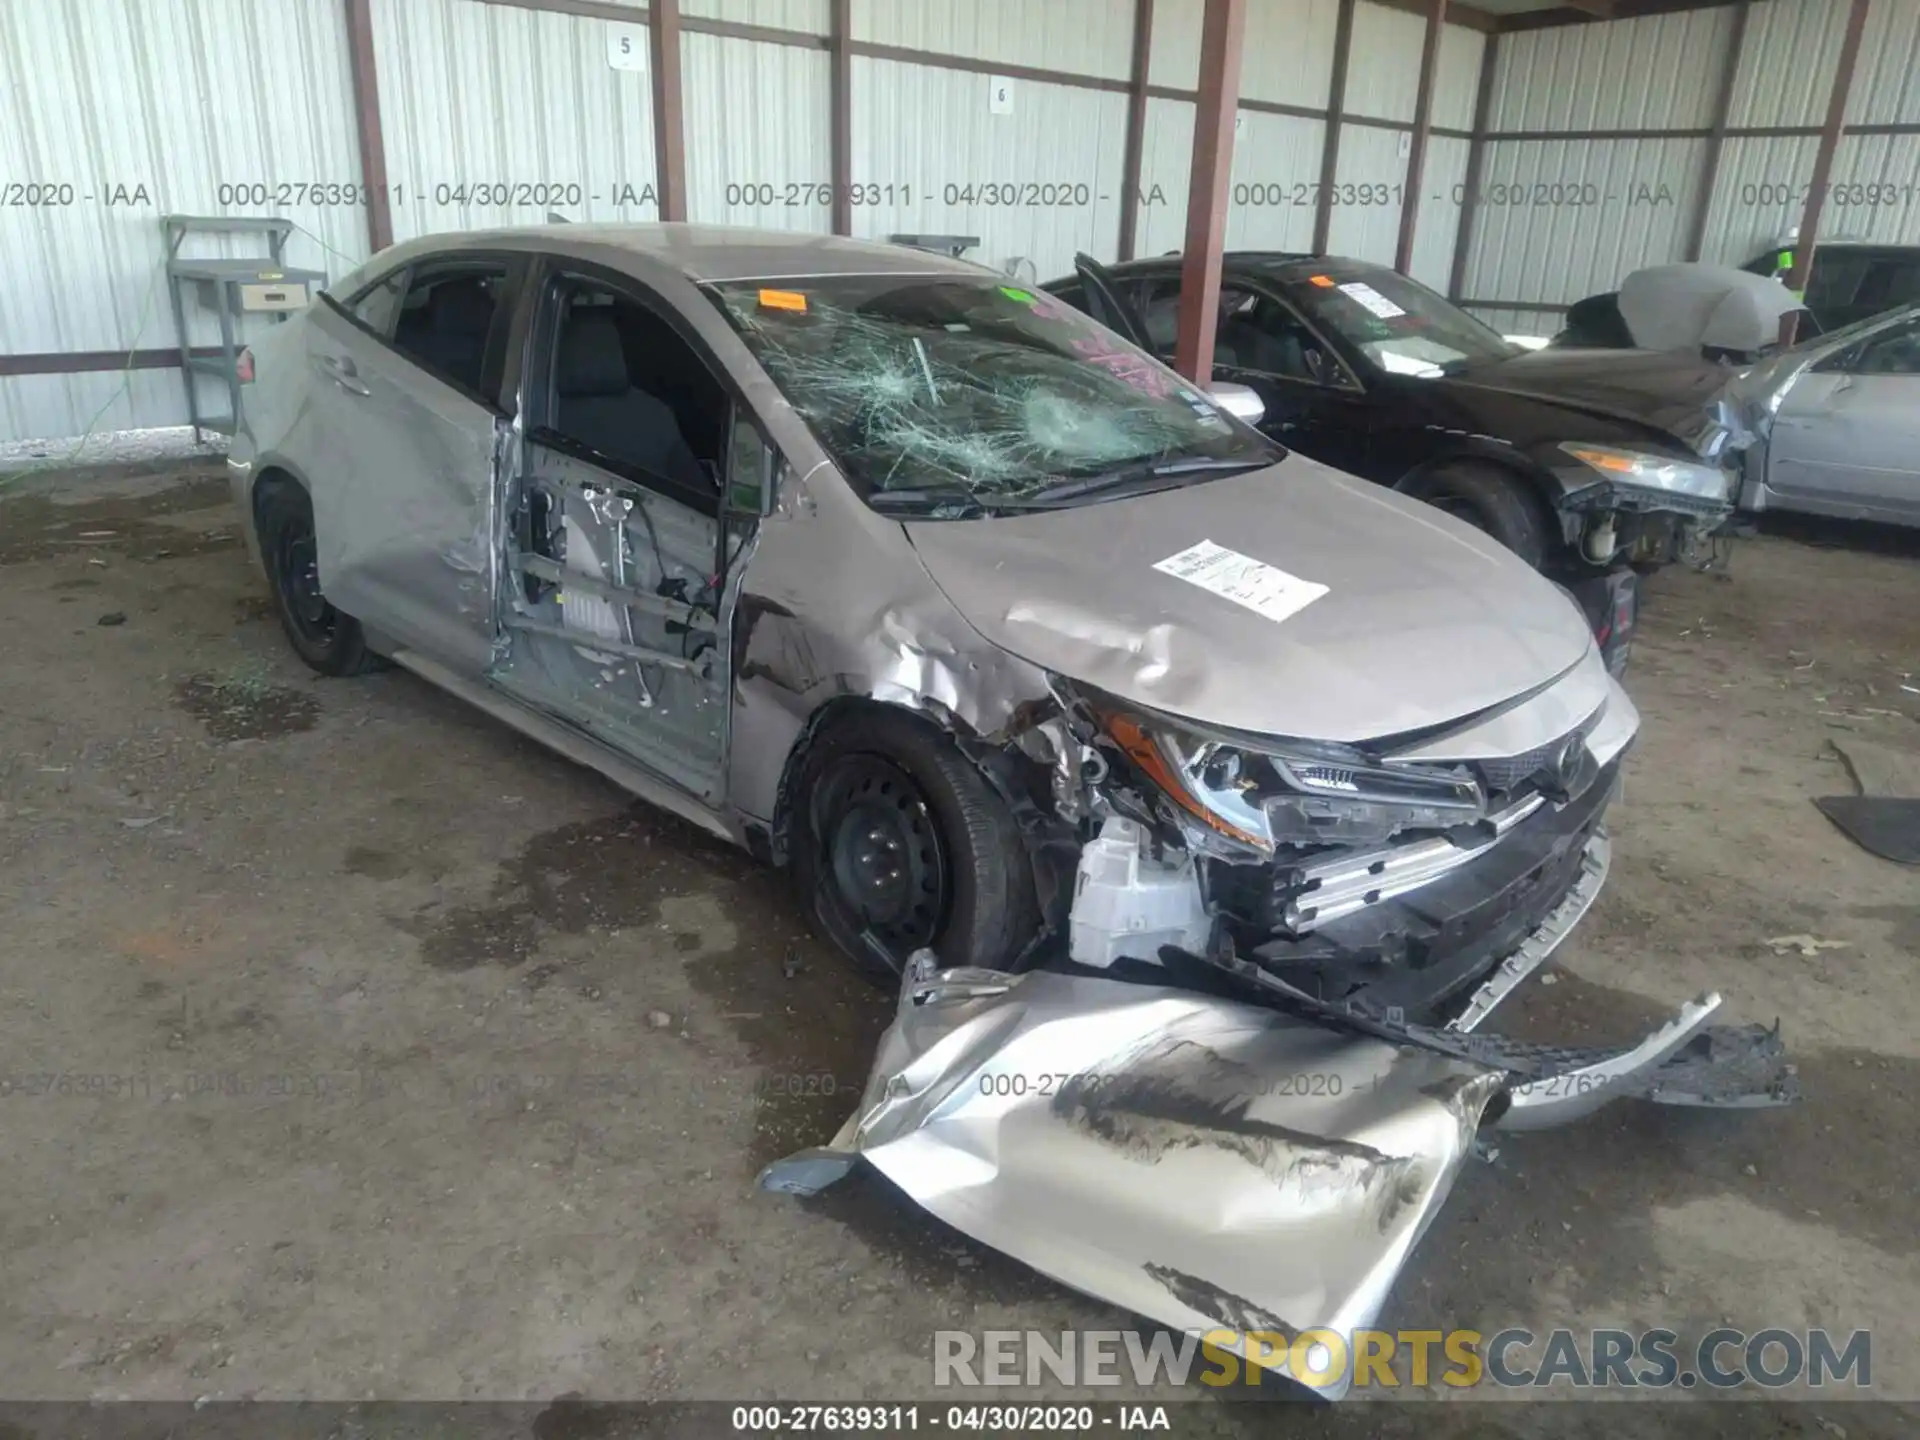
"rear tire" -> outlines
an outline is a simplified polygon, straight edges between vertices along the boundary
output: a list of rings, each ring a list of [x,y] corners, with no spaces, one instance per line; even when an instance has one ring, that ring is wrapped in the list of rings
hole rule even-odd
[[[1542,568],[1557,538],[1543,507],[1521,478],[1489,465],[1455,461],[1435,468],[1411,487],[1409,492],[1488,534],[1537,570]]]
[[[907,713],[873,707],[830,725],[817,736],[804,760],[792,812],[793,871],[802,902],[823,932],[877,983],[892,987],[913,950],[930,946],[943,965],[1009,969],[1041,925],[1031,864],[1016,821],[1004,800],[947,736]]]
[[[296,654],[313,670],[329,676],[348,676],[376,668],[378,659],[367,649],[359,622],[333,607],[320,591],[317,566],[317,539],[310,497],[298,485],[282,480],[267,481],[256,499],[257,528],[263,559],[283,628]]]

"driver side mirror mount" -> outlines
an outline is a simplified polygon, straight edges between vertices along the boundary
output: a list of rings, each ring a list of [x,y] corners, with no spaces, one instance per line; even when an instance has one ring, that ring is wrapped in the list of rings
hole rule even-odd
[[[780,462],[778,451],[766,441],[757,427],[742,415],[735,414],[728,460],[727,507],[736,513],[769,515],[774,507]]]
[[[1264,402],[1258,393],[1246,385],[1233,382],[1217,381],[1207,386],[1209,396],[1227,413],[1249,425],[1257,425],[1265,413]]]

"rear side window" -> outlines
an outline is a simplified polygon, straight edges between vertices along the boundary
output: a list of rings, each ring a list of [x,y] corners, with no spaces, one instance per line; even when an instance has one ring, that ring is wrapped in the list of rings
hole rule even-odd
[[[473,393],[481,392],[488,342],[506,287],[506,266],[494,261],[412,271],[391,337],[395,348],[453,384]]]
[[[1920,375],[1920,322],[1914,322],[1884,332],[1864,345],[1856,362],[1847,368],[1860,375],[1890,375],[1913,376]]]
[[[1856,302],[1870,313],[1878,313],[1920,299],[1920,258],[1900,257],[1887,257],[1875,260],[1867,270],[1855,298]]]

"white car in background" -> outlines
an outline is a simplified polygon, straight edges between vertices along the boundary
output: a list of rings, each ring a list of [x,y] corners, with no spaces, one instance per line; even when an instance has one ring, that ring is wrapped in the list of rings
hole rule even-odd
[[[1745,452],[1740,504],[1746,510],[1788,510],[1920,527],[1920,305],[1910,305],[1821,336],[1756,366],[1736,380],[1731,392],[1745,405],[1760,441]]]

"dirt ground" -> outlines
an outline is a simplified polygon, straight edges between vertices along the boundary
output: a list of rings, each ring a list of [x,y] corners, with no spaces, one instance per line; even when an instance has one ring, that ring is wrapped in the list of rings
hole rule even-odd
[[[1116,1325],[1120,1318],[931,1223],[871,1177],[804,1202],[756,1191],[759,1165],[829,1135],[851,1106],[890,1006],[810,935],[783,881],[400,672],[323,682],[282,643],[215,470],[34,476],[0,486],[0,1075],[0,1393],[7,1397],[845,1398],[930,1396],[933,1330]],[[1667,573],[1653,584],[1629,681],[1646,721],[1614,819],[1615,868],[1602,900],[1508,1025],[1591,1041],[1629,1038],[1698,990],[1720,989],[1730,1020],[1782,1020],[1808,1099],[1794,1110],[1726,1117],[1621,1105],[1575,1129],[1501,1140],[1496,1160],[1471,1164],[1397,1289],[1386,1324],[1471,1327],[1870,1328],[1878,1395],[1920,1400],[1920,1233],[1912,1202],[1920,1131],[1920,875],[1856,849],[1809,802],[1851,788],[1828,742],[1855,736],[1920,747],[1920,548],[1805,532],[1742,542],[1727,577]],[[1869,1435],[1883,1422],[1824,1399],[1766,1433]],[[1791,934],[1839,943],[1809,953],[1765,943]]]

